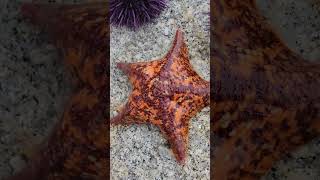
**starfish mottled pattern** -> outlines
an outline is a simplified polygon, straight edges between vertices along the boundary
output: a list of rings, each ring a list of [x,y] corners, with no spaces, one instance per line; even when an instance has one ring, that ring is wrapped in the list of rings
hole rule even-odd
[[[79,179],[108,179],[109,176],[108,169],[108,128],[107,114],[108,96],[107,60],[109,56],[109,33],[107,20],[108,6],[107,2],[76,5],[52,5],[27,3],[22,5],[22,14],[30,20],[34,24],[38,25],[48,32],[54,41],[61,50],[64,57],[64,63],[71,72],[74,88],[73,93],[66,106],[63,114],[55,128],[34,158],[31,159],[26,168],[19,173],[8,179],[17,180],[28,179],[32,180],[45,179],[60,180]]]
[[[183,33],[179,30],[177,30],[175,39],[171,48],[167,55],[161,59],[147,62],[131,63],[118,63],[118,67],[128,76],[133,88],[128,101],[121,110],[118,115],[111,120],[111,124],[131,124],[136,123],[140,124],[145,123],[156,125],[166,137],[170,144],[177,161],[184,164],[188,142],[189,120],[198,112],[205,107],[209,105],[209,96],[210,92],[209,82],[201,78],[192,68],[190,64],[187,46],[184,40]]]
[[[212,43],[211,50],[211,84],[212,88],[211,101],[212,122],[211,131],[212,164],[211,177],[218,180],[254,180],[259,179],[280,159],[300,146],[305,144],[320,134],[320,64],[309,62],[290,50],[261,15],[254,0],[213,0],[211,4]]]

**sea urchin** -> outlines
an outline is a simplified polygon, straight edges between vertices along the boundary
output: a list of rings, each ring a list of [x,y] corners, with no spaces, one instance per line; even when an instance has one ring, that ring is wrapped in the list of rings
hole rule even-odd
[[[142,25],[151,21],[155,18],[159,16],[159,15],[166,6],[166,0],[110,0],[110,19],[111,23],[117,26],[126,26],[130,28],[131,29],[136,29]]]

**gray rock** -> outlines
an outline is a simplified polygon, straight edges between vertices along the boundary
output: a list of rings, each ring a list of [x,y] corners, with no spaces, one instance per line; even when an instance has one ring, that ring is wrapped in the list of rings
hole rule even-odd
[[[9,162],[11,167],[12,167],[14,173],[18,172],[19,171],[26,166],[26,162],[19,156],[13,156],[15,157],[11,158]]]

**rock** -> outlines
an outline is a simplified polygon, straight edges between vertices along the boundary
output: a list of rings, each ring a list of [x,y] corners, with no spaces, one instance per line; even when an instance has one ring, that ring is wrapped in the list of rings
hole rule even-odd
[[[12,167],[14,173],[19,171],[25,167],[26,166],[26,162],[19,156],[13,156],[15,157],[11,158],[9,162],[11,167]]]
[[[170,159],[172,153],[171,152],[167,147],[161,146],[157,149],[159,150],[159,154],[161,158]]]

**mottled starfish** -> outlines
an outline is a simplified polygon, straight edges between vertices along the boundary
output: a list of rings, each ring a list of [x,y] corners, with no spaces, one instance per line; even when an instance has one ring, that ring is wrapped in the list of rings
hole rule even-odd
[[[145,123],[156,125],[167,138],[175,156],[179,163],[184,163],[185,161],[188,140],[189,120],[200,110],[209,105],[209,100],[210,88],[209,83],[203,79],[193,70],[189,61],[188,49],[181,31],[177,30],[174,42],[168,53],[162,59],[147,62],[131,63],[117,63],[118,67],[128,76],[133,88],[129,99],[117,116],[111,120],[111,124],[131,124],[136,123],[140,124]]]
[[[8,179],[18,180],[27,179],[69,179],[108,179],[109,175],[108,171],[109,165],[107,161],[108,157],[108,132],[107,109],[109,94],[108,85],[110,80],[107,76],[107,60],[109,56],[109,35],[107,13],[108,8],[107,3],[95,3],[76,5],[55,5],[35,4],[29,3],[23,5],[22,10],[23,15],[31,20],[34,24],[38,24],[50,33],[58,47],[62,49],[65,64],[72,73],[74,87],[74,92],[67,105],[61,118],[47,141],[37,155],[27,166],[23,171]]]
[[[211,82],[212,90],[211,99],[212,121],[212,162],[211,177],[218,180],[237,180],[241,179],[251,180],[258,179],[268,171],[280,158],[319,135],[320,131],[320,64],[306,61],[287,47],[259,12],[254,0],[213,0],[211,4],[211,21],[213,28],[211,32],[212,37],[211,58]]]

